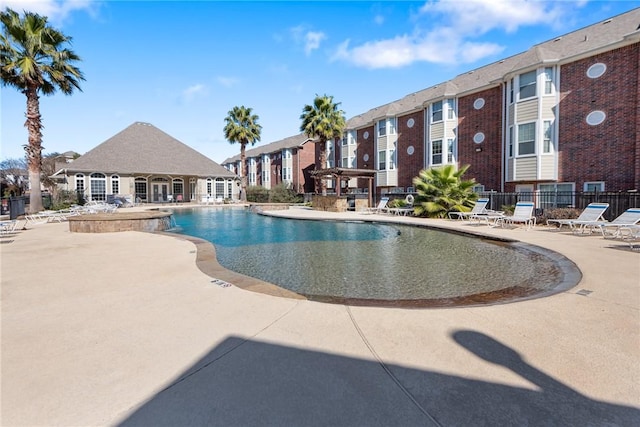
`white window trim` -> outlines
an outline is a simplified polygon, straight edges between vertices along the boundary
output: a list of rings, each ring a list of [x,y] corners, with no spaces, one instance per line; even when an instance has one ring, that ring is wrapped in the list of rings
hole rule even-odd
[[[588,185],[599,185],[600,187],[601,188],[596,191],[601,192],[605,191],[605,182],[603,181],[590,181],[588,182],[584,182],[583,187],[583,191],[591,191],[587,189]]]
[[[538,151],[537,143],[538,137],[539,132],[537,128],[537,121],[530,122],[518,123],[515,127],[515,143],[516,153],[515,157],[519,158],[536,156]],[[533,153],[524,154],[520,154],[520,142],[519,138],[520,130],[520,126],[528,125],[533,124],[534,132],[535,132],[533,141],[534,151]]]

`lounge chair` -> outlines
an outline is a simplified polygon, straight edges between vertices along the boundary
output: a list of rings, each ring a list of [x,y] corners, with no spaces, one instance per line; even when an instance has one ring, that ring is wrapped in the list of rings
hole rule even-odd
[[[608,203],[590,203],[580,214],[578,218],[572,219],[547,219],[547,225],[558,224],[558,229],[561,229],[563,225],[567,225],[572,230],[574,226],[574,222],[579,221],[602,221],[604,212],[608,209],[609,205]]]
[[[536,225],[536,218],[533,214],[534,204],[533,202],[517,202],[515,208],[513,215],[509,216],[502,216],[497,219],[495,224],[503,226],[506,224],[510,224],[523,223],[527,229]]]
[[[468,219],[475,215],[484,213],[486,211],[486,207],[489,201],[489,198],[479,198],[475,203],[471,211],[467,212],[463,212],[455,211],[449,212],[448,215],[449,219],[458,219],[462,220],[464,219]]]
[[[630,226],[619,226],[618,231],[619,236],[622,240],[627,242],[632,250],[636,249],[640,249],[640,225],[634,225]]]
[[[12,220],[0,221],[0,235],[4,234],[8,234],[14,232],[17,226],[18,221],[14,219],[15,220]]]
[[[379,202],[377,206],[368,208],[365,212],[366,213],[372,213],[370,214],[377,213],[382,213],[388,210],[387,205],[389,201],[389,197],[382,197]]]
[[[635,227],[640,221],[640,208],[629,208],[611,222],[602,221],[591,224],[586,224],[583,226],[592,229],[598,228],[604,237],[615,238],[620,237],[620,227]]]
[[[401,207],[393,208],[388,208],[387,211],[388,212],[395,215],[400,215],[404,216],[413,214],[414,209],[413,205],[414,199],[413,195],[410,194],[405,197],[405,205]]]

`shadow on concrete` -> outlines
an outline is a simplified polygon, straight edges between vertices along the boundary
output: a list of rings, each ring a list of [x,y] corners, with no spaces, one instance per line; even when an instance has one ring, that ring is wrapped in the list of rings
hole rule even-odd
[[[592,400],[526,363],[516,351],[481,333],[463,330],[452,334],[453,340],[482,359],[509,369],[531,383],[531,388],[522,388],[490,382],[347,357],[321,352],[232,337],[223,342],[166,388],[129,414],[119,426],[427,426],[432,425],[455,426],[539,425],[554,426],[625,426],[640,425],[640,409]]]

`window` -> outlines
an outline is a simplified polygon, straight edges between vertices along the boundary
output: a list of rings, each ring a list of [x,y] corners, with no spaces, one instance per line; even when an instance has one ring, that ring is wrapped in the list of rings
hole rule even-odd
[[[211,178],[207,178],[206,185],[206,191],[207,195],[211,195],[213,194],[212,187],[212,180]]]
[[[76,188],[76,192],[84,194],[85,188],[85,178],[83,174],[76,174],[75,178]]]
[[[543,128],[543,133],[544,137],[543,144],[543,153],[551,153],[552,151],[553,146],[552,141],[552,130],[551,121],[544,121]]]
[[[283,181],[291,181],[292,179],[292,168],[290,167],[283,167],[282,172],[282,177]]]
[[[389,134],[392,135],[396,134],[396,118],[395,117],[391,118],[387,118]]]
[[[292,155],[292,153],[291,149],[285,149],[284,152],[283,158],[287,159],[291,159]]]
[[[395,147],[389,151],[389,169],[391,170],[396,169],[396,151]]]
[[[509,157],[513,157],[514,133],[514,128],[515,127],[511,126],[509,128],[509,135],[508,148],[509,152],[508,155]]]
[[[454,119],[455,117],[455,106],[454,99],[448,99],[446,100],[447,112],[447,119]]]
[[[215,196],[218,197],[223,197],[224,195],[224,180],[221,178],[217,178],[215,181]]]
[[[378,152],[378,170],[386,170],[386,151],[383,150]]]
[[[140,198],[138,199],[145,201],[147,200],[147,182],[145,178],[135,178],[134,184],[135,190],[135,195],[136,199]]]
[[[509,85],[510,89],[510,103],[512,104],[514,101],[514,81],[513,77],[510,81]]]
[[[475,193],[481,193],[485,191],[485,186],[481,184],[477,184],[472,187],[472,191]]]
[[[349,159],[346,152],[342,154],[344,155],[343,156],[341,160],[341,167],[346,168],[350,167],[349,166]]]
[[[536,96],[536,70],[530,72],[519,75],[519,99],[523,99],[532,97]]]
[[[442,140],[435,140],[437,141],[432,141],[432,164],[442,164]]]
[[[90,188],[91,200],[106,201],[106,175],[99,173],[94,173],[90,175]]]
[[[111,194],[115,195],[119,194],[119,176],[117,175],[112,175],[111,178]]]
[[[196,187],[197,183],[196,179],[192,178],[191,177],[189,181],[190,195],[189,193],[190,197],[189,200],[195,200],[196,198]]]
[[[553,92],[553,68],[551,67],[546,67],[544,70],[545,93],[546,94],[552,94]]]
[[[447,142],[447,163],[454,163],[454,139],[448,139]]]
[[[172,185],[172,194],[175,196],[184,194],[183,193],[183,180],[181,179],[174,179]]]
[[[232,199],[233,191],[233,182],[232,180],[228,180],[227,183],[227,193],[226,198],[231,199]]]
[[[535,154],[535,122],[531,123],[518,125],[518,156],[524,155]]]
[[[438,102],[433,103],[431,107],[432,111],[432,123],[440,121],[442,121],[443,117],[442,113],[443,105],[442,101],[438,101]]]
[[[585,182],[583,187],[585,192],[600,192],[605,191],[605,183],[601,181],[597,182]]]
[[[383,119],[383,120],[378,121],[378,136],[385,136],[386,134],[386,120]]]

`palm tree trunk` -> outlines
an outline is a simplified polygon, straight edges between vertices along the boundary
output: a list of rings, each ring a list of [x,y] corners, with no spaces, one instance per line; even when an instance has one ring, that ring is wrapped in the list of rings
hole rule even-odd
[[[321,140],[320,145],[320,153],[319,157],[320,169],[326,169],[327,167],[326,141]],[[320,180],[320,189],[323,196],[327,196],[327,186],[326,181],[324,178]]]
[[[245,171],[246,167],[245,166],[245,162],[246,158],[245,149],[246,143],[241,143],[240,163],[241,163],[240,169],[241,181],[241,201],[245,203],[247,199],[246,195],[247,187],[247,177]]]
[[[27,109],[25,126],[28,131],[28,144],[24,147],[26,152],[29,173],[30,191],[30,205],[29,212],[32,213],[38,212],[43,210],[42,196],[40,185],[40,179],[42,164],[42,155],[41,157],[42,148],[41,144],[42,140],[42,128],[40,111],[39,110],[39,99],[36,88],[28,87],[24,92],[27,98]]]

